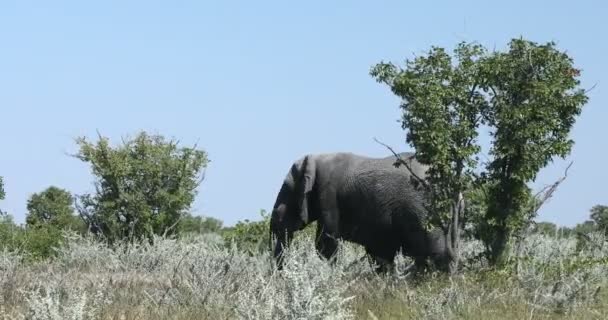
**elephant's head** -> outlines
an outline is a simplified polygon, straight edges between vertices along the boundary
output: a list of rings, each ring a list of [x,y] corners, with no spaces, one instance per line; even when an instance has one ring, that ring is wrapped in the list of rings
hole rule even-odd
[[[284,246],[288,245],[294,231],[301,230],[314,219],[314,214],[310,212],[311,195],[315,181],[315,161],[313,157],[308,155],[295,162],[288,173],[283,182],[274,205],[271,217],[270,225],[271,251],[273,237],[277,240],[274,250],[274,255],[278,260],[280,269],[281,265],[280,257],[282,253]]]
[[[442,228],[434,228],[429,235],[429,255],[430,261],[435,268],[441,271],[448,271],[450,261],[452,260],[452,253],[449,247],[449,238]]]

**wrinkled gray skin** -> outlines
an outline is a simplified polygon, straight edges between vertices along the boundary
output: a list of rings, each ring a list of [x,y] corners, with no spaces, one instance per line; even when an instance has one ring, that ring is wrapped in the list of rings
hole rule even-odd
[[[270,233],[277,240],[273,255],[277,261],[278,269],[282,268],[281,256],[283,248],[287,246],[295,231],[301,230],[310,223],[317,221],[316,250],[327,259],[331,259],[336,251],[339,239],[361,244],[372,259],[381,266],[377,271],[385,271],[388,263],[391,267],[397,252],[401,249],[404,255],[414,257],[416,270],[424,268],[428,259],[441,269],[446,268],[448,253],[444,235],[440,230],[429,232],[422,227],[421,219],[426,214],[423,193],[414,187],[416,180],[404,166],[397,168],[393,165],[397,159],[393,156],[379,159],[366,157],[349,153],[332,153],[308,155],[298,160],[293,164],[282,185],[272,211]],[[425,178],[426,168],[413,159],[413,153],[401,153],[401,158],[409,162],[413,172],[420,178]]]

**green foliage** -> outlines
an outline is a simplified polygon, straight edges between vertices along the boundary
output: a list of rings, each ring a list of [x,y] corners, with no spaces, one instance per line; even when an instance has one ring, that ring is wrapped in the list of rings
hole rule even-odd
[[[4,188],[3,177],[0,176],[0,200],[4,200],[5,196],[5,192]],[[0,210],[0,216],[3,213],[1,209]]]
[[[64,240],[62,230],[52,225],[40,225],[35,228],[27,228],[22,231],[21,248],[33,259],[39,260],[54,256],[56,252],[55,249],[63,244]]]
[[[487,194],[488,190],[488,185],[486,184],[475,183],[469,189],[465,191],[464,196],[466,200],[466,208],[463,216],[464,236],[468,239],[481,239],[482,235],[485,231],[483,228],[483,222],[488,206],[488,198]]]
[[[560,236],[565,238],[569,237],[573,235],[574,231],[573,229],[565,226],[563,226],[558,228],[557,232]]]
[[[79,217],[74,215],[74,208],[73,206],[74,200],[71,194],[66,190],[52,186],[41,192],[34,194],[30,197],[27,203],[28,214],[26,216],[26,225],[30,228],[45,226],[53,227],[59,230],[66,229],[82,232],[86,232],[86,227],[83,222]]]
[[[474,209],[464,211],[475,215],[468,222],[480,223],[477,233],[488,247],[488,254],[494,264],[498,261],[512,236],[527,226],[535,215],[538,202],[533,196],[527,183],[534,180],[539,170],[546,166],[555,156],[566,157],[570,152],[573,142],[568,136],[576,117],[580,114],[587,98],[577,78],[581,72],[573,67],[571,58],[565,53],[558,51],[553,42],[541,45],[522,39],[512,39],[506,52],[497,51],[490,53],[479,45],[460,43],[454,51],[453,59],[443,48],[433,47],[426,55],[407,62],[405,71],[389,63],[381,63],[372,68],[371,75],[391,88],[392,92],[403,99],[403,128],[408,130],[406,141],[415,148],[417,158],[422,162],[430,165],[429,178],[431,193],[432,224],[444,226],[454,217],[455,195],[462,191],[464,195],[477,197]],[[476,156],[480,149],[476,140],[480,124],[489,126],[493,138],[489,161],[479,177],[473,174],[478,165]],[[482,185],[483,197],[470,192],[472,186]],[[480,215],[482,208],[486,213]]]
[[[0,176],[0,200],[3,200],[5,197],[4,185],[3,181],[3,177]]]
[[[20,240],[19,235],[19,231],[21,231],[21,228],[15,224],[11,215],[5,214],[0,214],[0,250],[5,249],[9,251],[14,251],[15,248],[19,247],[19,242]]]
[[[476,154],[481,150],[475,142],[478,135],[479,115],[486,107],[486,102],[480,92],[476,92],[478,68],[476,61],[485,51],[481,46],[462,43],[453,51],[456,62],[441,48],[433,47],[426,56],[417,57],[414,61],[407,61],[405,71],[391,64],[381,63],[372,68],[371,74],[379,81],[388,84],[394,93],[403,99],[401,106],[403,112],[402,127],[408,130],[406,141],[416,149],[416,156],[419,161],[430,166],[428,171],[429,181],[433,189],[433,207],[439,213],[433,217],[440,220],[435,223],[445,225],[450,222],[454,196],[468,186],[472,179],[472,170],[477,164]]]
[[[222,221],[211,217],[193,216],[189,213],[186,213],[181,219],[178,224],[178,229],[180,234],[193,233],[201,234],[206,233],[217,233],[221,230],[223,225]]]
[[[18,252],[24,255],[30,260],[39,260],[48,258],[54,256],[56,252],[55,249],[64,243],[64,238],[61,229],[51,224],[41,224],[31,228],[26,228],[15,224],[11,215],[2,215],[0,218],[0,250],[6,250],[10,252]]]
[[[265,210],[261,210],[260,213],[262,219],[259,221],[251,221],[247,219],[237,222],[235,226],[222,229],[222,235],[227,246],[236,245],[236,248],[253,256],[268,250],[269,240],[270,216]]]
[[[96,177],[96,193],[79,196],[79,211],[93,232],[101,234],[109,241],[123,240],[150,239],[153,234],[174,234],[177,230],[176,225],[180,217],[187,213],[196,195],[196,189],[200,182],[199,176],[208,163],[206,152],[192,148],[178,147],[178,141],[167,140],[162,136],[140,132],[134,139],[123,141],[122,146],[110,147],[109,139],[101,136],[96,143],[92,143],[83,138],[77,140],[79,151],[75,157],[91,165],[92,172]]]
[[[538,172],[550,162],[554,156],[566,157],[569,153],[574,142],[567,136],[587,99],[584,91],[578,87],[580,82],[577,78],[581,72],[572,66],[572,60],[566,53],[558,51],[552,41],[543,45],[521,39],[515,39],[510,42],[508,52],[495,52],[483,61],[483,89],[488,93],[490,106],[485,118],[489,126],[494,129],[492,133],[493,143],[490,152],[493,159],[487,166],[487,177],[498,182],[490,189],[491,205],[485,218],[497,237],[493,237],[491,256],[496,260],[502,254],[511,234],[525,227],[529,219],[523,212],[529,198],[527,183],[535,179]]]
[[[251,221],[247,219],[238,222],[232,227],[226,227],[222,229],[221,233],[225,243],[228,247],[234,244],[241,251],[253,256],[257,255],[264,252],[268,252],[270,241],[270,216],[265,210],[261,210],[260,215],[262,219],[258,221]],[[294,241],[299,241],[298,239],[305,237],[315,238],[316,230],[316,223],[311,223],[301,231],[294,234]]]
[[[416,151],[416,157],[421,163],[429,165],[428,178],[430,192],[429,223],[442,228],[446,234],[451,230],[451,251],[457,255],[458,241],[458,216],[462,214],[459,210],[460,195],[466,192],[473,180],[473,173],[478,161],[475,155],[481,150],[476,141],[482,113],[487,107],[487,102],[477,89],[479,85],[479,65],[476,61],[486,52],[481,46],[462,43],[454,50],[454,59],[442,48],[433,47],[426,56],[417,57],[414,61],[407,61],[405,71],[391,64],[381,63],[372,68],[371,74],[380,82],[387,84],[395,94],[403,99],[401,106],[403,112],[402,127],[408,130],[406,140]]]
[[[556,235],[558,230],[557,226],[553,223],[549,222],[539,222],[535,224],[535,226],[533,232],[538,233],[545,235],[552,236]]]
[[[599,230],[601,230],[606,234],[604,235],[608,236],[608,206],[601,205],[597,205],[593,207],[592,207],[590,216]]]
[[[587,220],[582,223],[577,224],[574,228],[574,230],[573,230],[575,234],[579,234],[586,235],[596,231],[597,227],[594,221],[590,220]]]

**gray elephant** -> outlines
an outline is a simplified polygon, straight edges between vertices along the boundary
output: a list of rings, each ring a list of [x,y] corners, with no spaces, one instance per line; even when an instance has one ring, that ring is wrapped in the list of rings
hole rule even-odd
[[[412,153],[403,153],[399,156],[409,163],[410,171],[404,167],[395,167],[396,157],[372,158],[350,153],[308,154],[294,163],[283,182],[273,208],[270,224],[271,239],[276,239],[274,254],[278,268],[282,268],[282,256],[283,248],[288,246],[294,232],[302,229],[310,223],[317,221],[316,250],[327,259],[332,259],[340,239],[360,244],[365,247],[367,254],[381,266],[378,270],[386,270],[386,264],[392,264],[399,249],[406,255],[414,258],[416,269],[424,268],[428,260],[443,270],[447,265],[448,253],[444,233],[439,230],[429,232],[423,226],[423,219],[426,215],[424,193],[416,186],[417,178],[424,179],[427,168],[415,160]]]

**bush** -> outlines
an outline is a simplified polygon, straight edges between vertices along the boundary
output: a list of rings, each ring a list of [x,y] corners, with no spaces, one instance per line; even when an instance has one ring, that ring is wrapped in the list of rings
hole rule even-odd
[[[261,221],[251,221],[247,219],[243,221],[238,221],[235,226],[224,228],[221,233],[227,247],[234,246],[239,250],[253,256],[269,251],[269,237],[270,217],[265,210],[261,210],[260,215],[262,219]]]
[[[215,233],[219,232],[222,228],[222,221],[211,217],[193,216],[188,213],[183,216],[178,224],[179,235],[189,234],[196,233],[194,234]]]
[[[226,246],[236,245],[237,249],[252,255],[254,255],[270,251],[270,216],[265,210],[261,210],[259,215],[263,218],[259,221],[251,221],[247,219],[238,222],[235,226],[222,229],[222,235],[225,241]],[[304,237],[309,237],[314,240],[316,233],[316,223],[315,221],[302,230],[294,233],[294,241]]]
[[[24,264],[22,255],[0,251],[0,307],[6,318],[57,319],[344,319],[549,319],[557,318],[578,319],[605,319],[608,315],[608,296],[600,288],[608,285],[608,246],[602,245],[576,250],[576,238],[559,238],[538,234],[527,236],[519,250],[509,252],[511,264],[504,270],[487,270],[487,264],[471,265],[464,274],[449,278],[442,275],[428,274],[413,281],[404,278],[402,271],[409,261],[399,257],[394,275],[378,276],[368,263],[360,261],[362,251],[360,246],[344,242],[340,247],[335,265],[331,267],[312,250],[314,239],[302,233],[286,252],[284,268],[280,273],[270,267],[268,252],[252,256],[211,241],[208,234],[189,237],[185,240],[154,237],[154,241],[135,244],[118,243],[112,247],[88,237],[70,236],[58,250],[56,259]],[[484,248],[479,241],[472,243],[466,242],[462,252],[473,256]],[[596,232],[597,243],[604,244],[603,234]]]
[[[178,141],[168,140],[159,135],[150,135],[141,131],[134,139],[124,141],[122,145],[115,147],[110,146],[109,138],[101,137],[96,143],[92,143],[83,138],[77,140],[79,151],[76,157],[84,162],[89,163],[95,178],[96,193],[78,196],[78,210],[93,232],[101,235],[111,243],[123,240],[151,239],[153,235],[174,234],[180,217],[188,211],[197,193],[196,189],[201,181],[203,172],[209,162],[206,152],[192,148],[178,147]]]

